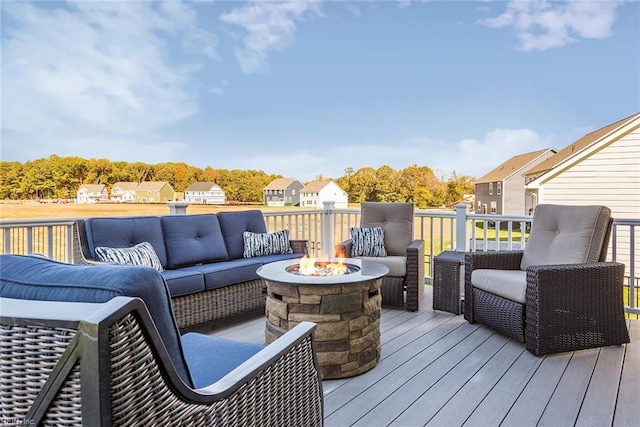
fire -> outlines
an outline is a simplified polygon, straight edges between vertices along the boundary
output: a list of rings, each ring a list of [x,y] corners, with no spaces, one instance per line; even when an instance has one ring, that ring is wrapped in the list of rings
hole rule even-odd
[[[325,276],[342,275],[347,272],[347,267],[344,263],[344,258],[339,258],[331,260],[325,259],[326,260],[306,256],[300,259],[298,274],[309,276]]]

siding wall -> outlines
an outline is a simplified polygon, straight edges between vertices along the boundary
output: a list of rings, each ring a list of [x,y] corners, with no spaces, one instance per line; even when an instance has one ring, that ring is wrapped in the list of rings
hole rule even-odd
[[[521,174],[517,173],[506,179],[503,183],[503,188],[502,190],[504,203],[502,207],[502,214],[507,215],[526,215],[527,213],[525,209],[525,201],[524,178]]]
[[[612,210],[612,217],[640,219],[640,128],[605,147],[542,184],[539,193],[539,203],[546,203],[576,205],[599,204],[608,206]],[[618,234],[618,242],[623,243],[619,246],[625,249],[624,253],[619,251],[617,260],[628,264],[629,256],[628,248],[630,236],[628,232],[621,229]],[[635,250],[636,256],[635,265],[640,265],[640,230],[636,230],[635,243]],[[640,276],[640,271],[635,273]]]

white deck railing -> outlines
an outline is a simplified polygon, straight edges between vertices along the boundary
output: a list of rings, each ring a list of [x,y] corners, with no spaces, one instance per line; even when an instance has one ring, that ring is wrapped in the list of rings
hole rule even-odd
[[[425,279],[431,279],[434,256],[446,250],[470,251],[483,250],[516,250],[524,247],[532,218],[528,216],[485,215],[467,213],[468,204],[456,206],[456,211],[415,211],[414,237],[425,240]],[[268,231],[289,228],[292,239],[307,240],[311,257],[331,257],[336,243],[348,239],[350,227],[358,226],[361,212],[355,209],[333,209],[329,204],[325,209],[315,210],[298,209],[283,211],[264,211]],[[17,254],[39,253],[63,262],[73,262],[73,219],[31,219],[27,220],[0,220],[0,253]],[[613,227],[609,259],[622,262],[626,265],[625,276],[625,289],[628,303],[625,308],[628,313],[640,314],[638,304],[640,293],[640,219],[616,219]]]

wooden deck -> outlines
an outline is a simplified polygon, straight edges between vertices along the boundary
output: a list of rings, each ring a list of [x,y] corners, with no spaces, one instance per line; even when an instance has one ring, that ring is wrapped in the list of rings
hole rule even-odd
[[[383,309],[381,327],[382,355],[378,364],[373,370],[353,378],[323,381],[325,400],[325,426],[462,426],[516,426],[545,425],[634,426],[640,424],[640,321],[630,321],[631,344],[535,357],[521,345],[483,326],[466,322],[463,317],[431,309],[431,287],[427,286],[422,311],[412,313],[395,309]],[[236,340],[264,343],[264,317],[253,317],[242,322],[220,326],[207,332]]]

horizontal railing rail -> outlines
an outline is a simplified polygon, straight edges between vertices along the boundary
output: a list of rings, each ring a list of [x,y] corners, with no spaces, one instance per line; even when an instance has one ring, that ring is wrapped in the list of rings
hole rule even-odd
[[[432,276],[433,257],[444,251],[492,251],[524,249],[532,221],[532,216],[488,215],[468,214],[468,204],[457,205],[455,212],[434,210],[416,210],[414,217],[414,238],[425,240],[425,280],[430,281]],[[267,230],[271,232],[281,229],[289,229],[292,240],[307,240],[310,255],[316,257],[333,257],[335,244],[349,239],[349,229],[360,225],[360,209],[335,209],[329,204],[324,209],[312,210],[298,209],[270,211],[264,211]],[[1,253],[25,254],[36,253],[64,262],[73,262],[74,228],[74,219],[57,219],[0,220],[0,243]],[[640,250],[640,219],[627,219],[615,218],[608,259],[625,263],[625,310],[629,313],[640,315]]]

